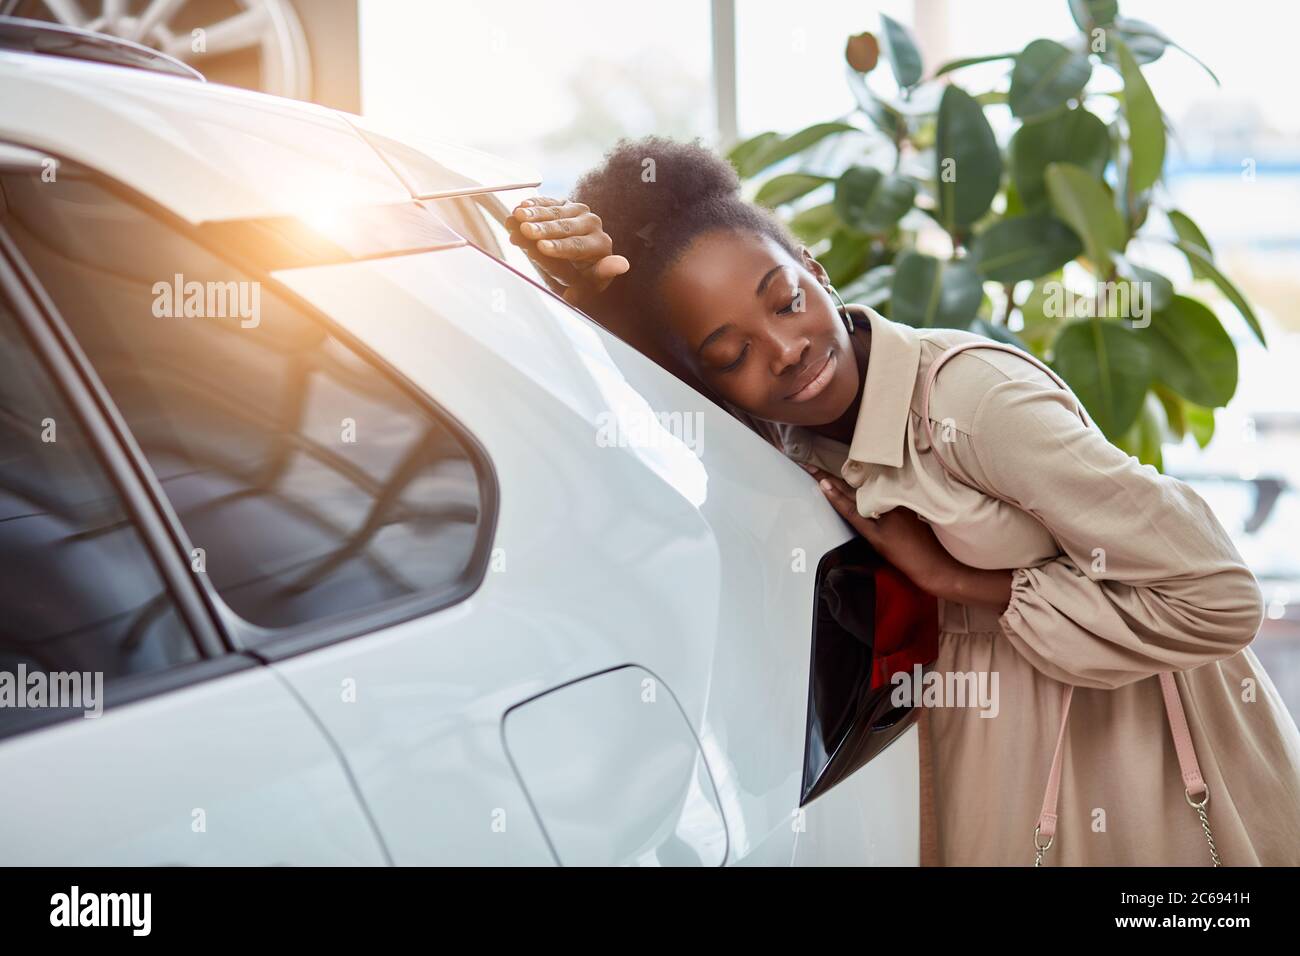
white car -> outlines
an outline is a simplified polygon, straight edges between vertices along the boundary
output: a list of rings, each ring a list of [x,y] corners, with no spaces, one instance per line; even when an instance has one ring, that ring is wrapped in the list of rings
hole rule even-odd
[[[401,140],[351,114],[206,83],[182,65],[123,42],[0,19],[0,716],[0,860],[8,864],[497,864],[538,865],[909,864],[918,862],[916,710],[892,705],[883,673],[923,642],[931,621],[876,584],[877,562],[800,469],[721,409],[565,303],[506,256],[499,216],[538,181],[510,164],[444,143]],[[876,628],[887,615],[909,634]]]

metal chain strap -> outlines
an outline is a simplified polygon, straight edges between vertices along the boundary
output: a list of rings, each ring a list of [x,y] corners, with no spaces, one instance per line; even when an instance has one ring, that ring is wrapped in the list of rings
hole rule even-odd
[[[1202,827],[1206,837],[1214,867],[1219,867],[1223,865],[1214,841],[1206,809],[1209,799],[1209,790],[1207,786],[1204,796],[1199,802],[1193,801],[1189,790],[1185,790],[1185,797],[1189,805],[1193,807],[1198,813]],[[1040,826],[1036,824],[1034,831],[1034,838],[1035,856],[1034,867],[1041,867],[1044,856],[1047,850],[1051,848],[1054,841],[1054,834],[1045,845],[1039,843]]]
[[[1185,796],[1188,802],[1198,813],[1207,841],[1214,866],[1219,868],[1222,864],[1213,837],[1205,807],[1209,799],[1209,790],[1207,785],[1203,799],[1199,802],[1194,802],[1189,791],[1185,789]]]

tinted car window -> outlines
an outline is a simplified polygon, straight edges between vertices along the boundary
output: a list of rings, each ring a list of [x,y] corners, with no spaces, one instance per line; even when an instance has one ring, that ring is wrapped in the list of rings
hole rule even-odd
[[[0,671],[16,679],[23,672],[101,673],[104,682],[160,671],[197,659],[199,655],[165,588],[154,562],[69,407],[26,341],[8,304],[0,297]],[[21,717],[12,698],[0,710],[0,733]]]
[[[195,550],[191,558],[234,612],[255,626],[283,628],[365,610],[409,597],[449,593],[467,582],[484,518],[478,478],[468,448],[433,412],[337,337],[319,320],[146,211],[116,196],[92,178],[42,184],[33,177],[5,177],[3,181],[7,213],[2,221],[53,299],[125,418],[176,511]]]

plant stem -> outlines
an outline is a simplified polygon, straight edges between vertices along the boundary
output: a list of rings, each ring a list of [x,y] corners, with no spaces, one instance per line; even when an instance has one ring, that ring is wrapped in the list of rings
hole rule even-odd
[[[1015,285],[1012,281],[1004,284],[1005,301],[1003,313],[1000,325],[1006,326],[1012,310],[1015,305],[1014,300],[1014,295]]]

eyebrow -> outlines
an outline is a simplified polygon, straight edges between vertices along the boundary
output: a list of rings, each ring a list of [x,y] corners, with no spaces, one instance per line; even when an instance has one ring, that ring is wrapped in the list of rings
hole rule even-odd
[[[731,323],[726,323],[715,330],[697,347],[697,354],[702,352],[712,343],[728,331],[733,327]]]
[[[774,276],[785,268],[783,265],[777,265],[768,271],[759,282],[755,292],[756,296],[761,296]]]
[[[786,267],[779,264],[768,271],[760,280],[755,291],[755,296],[761,296],[773,278]],[[725,323],[710,334],[697,348],[697,354],[703,352],[705,348],[715,341],[733,327],[731,323]]]

